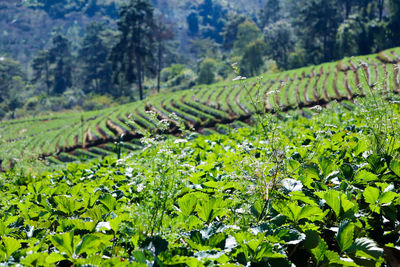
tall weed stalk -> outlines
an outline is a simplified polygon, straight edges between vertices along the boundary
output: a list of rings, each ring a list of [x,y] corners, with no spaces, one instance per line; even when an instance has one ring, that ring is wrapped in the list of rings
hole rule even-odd
[[[269,214],[272,202],[274,198],[274,194],[281,180],[285,178],[286,174],[286,152],[285,145],[280,136],[280,128],[278,118],[271,113],[267,112],[267,100],[269,95],[279,93],[279,90],[273,90],[264,94],[262,90],[262,77],[258,77],[253,89],[255,92],[255,96],[252,95],[252,91],[245,82],[247,78],[239,75],[240,70],[236,63],[232,66],[238,76],[233,80],[239,80],[242,88],[245,92],[253,109],[253,116],[258,142],[266,145],[262,148],[253,148],[252,146],[244,145],[241,147],[247,155],[246,162],[242,162],[239,167],[243,172],[248,174],[249,178],[255,181],[257,191],[262,195],[264,203],[258,216],[258,221],[262,220]],[[281,84],[279,89],[285,85]],[[276,111],[279,112],[279,106]]]
[[[365,63],[361,63],[360,66],[363,71],[362,74],[364,86],[362,86],[367,88],[365,97],[356,100],[357,106],[357,114],[365,120],[365,124],[368,129],[368,133],[370,138],[372,152],[384,158],[390,158],[399,156],[400,121],[399,112],[399,105],[398,96],[393,93],[395,88],[389,88],[385,91],[382,83],[370,84],[368,80],[364,65]],[[388,77],[389,79],[393,79],[395,77]],[[394,66],[397,68],[400,66]]]

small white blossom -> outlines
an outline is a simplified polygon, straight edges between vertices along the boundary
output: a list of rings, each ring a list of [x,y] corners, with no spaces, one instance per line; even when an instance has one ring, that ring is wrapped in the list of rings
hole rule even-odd
[[[232,80],[232,81],[245,80],[248,78],[241,76],[237,76],[237,77]]]

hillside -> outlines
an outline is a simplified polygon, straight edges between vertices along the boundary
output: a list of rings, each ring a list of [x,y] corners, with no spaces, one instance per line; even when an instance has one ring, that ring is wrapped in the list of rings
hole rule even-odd
[[[377,84],[367,98],[358,99],[351,111],[334,101],[325,109],[313,108],[308,117],[283,115],[281,119],[268,113],[259,115],[261,120],[252,127],[231,130],[226,133],[203,136],[190,135],[167,138],[157,135],[140,140],[145,148],[120,158],[108,157],[88,163],[76,163],[63,166],[60,170],[40,173],[15,169],[5,174],[0,173],[0,263],[9,266],[126,266],[132,267],[161,266],[262,266],[281,267],[304,266],[363,266],[398,266],[400,253],[399,230],[400,206],[400,146],[399,101],[391,102],[377,94]],[[46,131],[46,125],[58,121],[57,131],[69,127],[74,137],[79,120],[73,117],[68,122],[65,117],[30,122],[36,125],[38,138],[29,139],[31,143],[43,143],[45,138],[52,140],[51,131]],[[208,87],[188,94],[195,95],[204,102],[194,102],[212,112],[213,91],[220,95],[217,87]],[[171,109],[173,105],[183,106],[182,96],[165,95],[158,99],[165,102],[165,109]],[[234,102],[236,89],[223,90],[221,101],[231,98],[232,110],[240,109]],[[121,124],[117,110],[109,110],[112,122]],[[130,104],[130,109],[141,111],[143,103]],[[388,89],[398,89],[393,80],[388,78]],[[179,113],[190,123],[188,108]],[[14,121],[14,131],[28,126]],[[370,82],[375,82],[374,68],[370,68]],[[91,117],[96,126],[96,114],[83,114]],[[344,61],[340,65],[344,70],[350,61]],[[26,152],[35,148],[35,144],[24,148]],[[309,71],[305,76],[315,77]],[[139,115],[134,113],[135,123]]]
[[[59,267],[125,267],[297,267],[399,267],[400,261],[400,0],[194,0],[0,0],[0,266]]]
[[[242,80],[199,87],[166,94],[162,93],[145,100],[98,111],[32,118],[2,122],[0,128],[2,139],[1,157],[6,167],[11,158],[49,158],[55,162],[97,157],[107,154],[104,148],[115,150],[112,145],[106,145],[119,140],[129,141],[140,138],[148,131],[170,133],[177,133],[181,124],[197,130],[237,120],[245,121],[251,117],[255,111],[268,112],[284,111],[324,104],[335,100],[339,101],[364,95],[370,88],[384,91],[398,92],[400,88],[398,63],[400,62],[400,47],[367,56],[347,58],[340,61]],[[169,122],[166,129],[159,129],[157,119]]]

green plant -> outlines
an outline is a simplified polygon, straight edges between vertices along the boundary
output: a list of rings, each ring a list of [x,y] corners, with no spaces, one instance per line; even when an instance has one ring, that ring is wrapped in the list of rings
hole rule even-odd
[[[384,84],[378,82],[371,85],[369,75],[367,72],[368,66],[365,62],[361,62],[360,67],[363,71],[363,82],[360,86],[364,88],[366,93],[365,97],[357,99],[358,107],[357,114],[367,122],[366,127],[368,128],[373,152],[374,153],[384,158],[399,156],[399,148],[398,141],[400,137],[400,119],[397,96],[393,92],[394,88],[384,89]],[[388,76],[388,79],[395,79],[397,78]]]

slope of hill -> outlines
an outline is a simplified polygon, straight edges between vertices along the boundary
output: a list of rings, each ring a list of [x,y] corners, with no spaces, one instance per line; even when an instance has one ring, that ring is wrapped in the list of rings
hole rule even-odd
[[[347,58],[340,61],[249,79],[198,87],[173,93],[160,94],[145,100],[94,112],[77,113],[2,122],[0,128],[0,135],[3,143],[0,157],[6,162],[12,157],[17,158],[22,156],[33,158],[55,156],[59,159],[74,160],[77,156],[90,157],[103,154],[97,150],[87,151],[93,147],[120,140],[131,140],[143,136],[146,131],[161,131],[157,127],[157,119],[168,122],[168,127],[162,131],[168,133],[178,133],[181,122],[196,130],[237,120],[248,120],[256,111],[269,112],[293,109],[323,104],[333,100],[351,99],[355,97],[364,95],[367,90],[378,88],[383,91],[400,92],[399,78],[400,47],[373,55]],[[253,105],[251,99],[258,105]]]
[[[189,267],[224,266],[262,266],[281,267],[304,266],[399,266],[400,245],[399,236],[400,201],[400,130],[398,105],[390,104],[382,97],[376,97],[380,106],[368,106],[369,97],[361,106],[374,108],[367,117],[362,107],[349,111],[336,102],[323,110],[315,110],[309,119],[298,116],[280,120],[274,116],[267,116],[263,124],[269,131],[265,132],[258,127],[243,128],[228,133],[192,138],[147,138],[145,149],[118,159],[110,157],[88,163],[70,164],[59,170],[39,174],[14,170],[0,176],[0,262],[5,266],[114,266],[141,267],[154,266]],[[383,141],[376,150],[375,141]],[[381,114],[384,110],[394,112]]]

